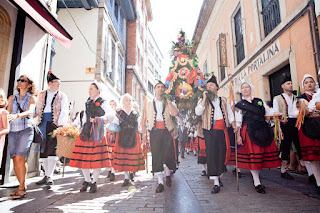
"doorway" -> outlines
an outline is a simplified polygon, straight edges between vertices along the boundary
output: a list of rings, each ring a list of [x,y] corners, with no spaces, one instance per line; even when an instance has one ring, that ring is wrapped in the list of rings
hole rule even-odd
[[[271,99],[272,101],[274,97],[281,94],[283,91],[281,87],[281,83],[284,77],[284,75],[290,76],[291,75],[290,68],[290,64],[287,64],[287,65],[283,67],[276,72],[272,74],[269,76],[270,90]]]

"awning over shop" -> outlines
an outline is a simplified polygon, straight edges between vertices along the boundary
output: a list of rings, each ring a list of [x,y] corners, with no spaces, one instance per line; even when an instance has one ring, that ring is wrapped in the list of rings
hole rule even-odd
[[[57,40],[67,49],[69,50],[71,47],[71,43],[72,37],[63,27],[58,21],[51,13],[51,12],[46,9],[42,3],[37,0],[11,0],[14,2],[19,6],[35,21],[47,32],[50,34]]]

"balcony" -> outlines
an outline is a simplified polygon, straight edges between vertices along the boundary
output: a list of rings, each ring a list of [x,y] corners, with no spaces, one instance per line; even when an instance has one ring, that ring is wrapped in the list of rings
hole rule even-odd
[[[84,8],[88,10],[92,9],[90,8],[98,7],[99,1],[101,0],[64,0],[68,8]],[[65,8],[65,6],[62,0],[58,0],[57,2],[58,8]]]

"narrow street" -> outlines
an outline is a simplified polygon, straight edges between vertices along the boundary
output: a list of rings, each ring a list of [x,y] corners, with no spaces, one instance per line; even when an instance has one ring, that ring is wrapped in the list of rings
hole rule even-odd
[[[51,187],[38,187],[34,183],[42,177],[28,179],[29,192],[28,197],[22,200],[16,201],[11,200],[9,194],[14,189],[0,188],[0,206],[1,212],[17,212],[21,213],[42,212],[134,212],[234,212],[320,212],[320,196],[316,194],[315,188],[307,183],[307,176],[295,175],[294,173],[295,180],[291,181],[280,179],[279,169],[268,170],[264,170],[261,175],[262,182],[266,187],[266,195],[256,193],[252,184],[252,179],[249,171],[243,171],[244,175],[240,180],[240,191],[236,191],[236,180],[234,174],[229,171],[224,175],[222,179],[224,186],[219,194],[212,195],[210,192],[213,184],[205,177],[200,176],[200,168],[196,162],[196,157],[191,154],[181,161],[178,171],[173,176],[173,184],[171,188],[165,187],[165,191],[159,195],[154,192],[157,184],[151,173],[140,172],[136,175],[134,183],[128,188],[121,187],[123,179],[123,174],[116,174],[116,181],[110,182],[106,176],[107,172],[103,172],[99,179],[98,192],[94,194],[86,193],[80,193],[79,191],[83,178],[79,170],[67,166],[64,178],[60,175],[54,175],[55,185]],[[149,167],[150,169],[151,159],[149,155]]]

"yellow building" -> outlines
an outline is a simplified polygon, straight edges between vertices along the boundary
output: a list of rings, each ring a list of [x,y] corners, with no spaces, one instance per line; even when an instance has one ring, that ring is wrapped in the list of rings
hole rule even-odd
[[[320,4],[318,0],[282,0],[204,0],[203,4],[193,38],[198,44],[196,51],[199,58],[200,67],[204,73],[214,71],[220,85],[219,94],[228,98],[228,93],[230,86],[230,80],[234,90],[237,94],[235,99],[239,100],[240,96],[238,92],[241,80],[244,79],[254,85],[253,95],[267,101],[282,92],[280,85],[283,74],[291,74],[294,90],[301,86],[301,81],[304,75],[308,73],[315,77],[319,81],[318,75],[320,59],[318,24],[320,8],[315,6]]]

